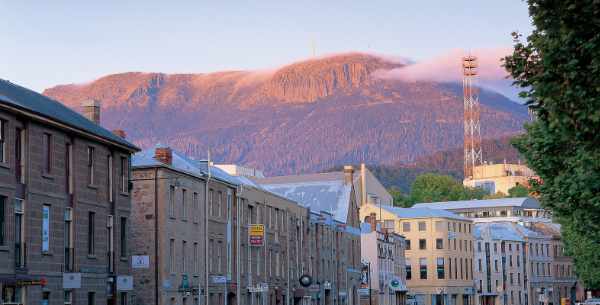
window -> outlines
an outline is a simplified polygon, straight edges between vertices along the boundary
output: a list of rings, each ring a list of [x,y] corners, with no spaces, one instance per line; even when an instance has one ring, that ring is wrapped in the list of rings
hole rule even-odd
[[[445,277],[445,270],[444,259],[443,257],[439,257],[438,259],[437,257],[437,278],[440,279],[444,279]]]
[[[88,244],[88,255],[94,255],[95,251],[95,212],[89,212],[88,215],[88,234],[87,238]]]
[[[181,216],[182,220],[187,221],[187,206],[186,197],[187,193],[186,189],[182,189],[182,196],[181,203],[182,201],[181,208]]]
[[[200,210],[200,206],[199,197],[197,192],[194,192],[193,195],[193,203],[195,211],[194,212],[193,218],[195,223],[198,223],[199,219]]]
[[[426,231],[426,222],[419,222],[418,225],[418,230],[421,231]]]
[[[127,249],[127,233],[128,229],[127,222],[127,218],[123,217],[121,217],[120,226],[120,255],[123,259],[124,258],[128,256]]]
[[[52,173],[53,157],[53,146],[52,135],[48,133],[44,133],[43,143],[44,151],[44,172],[48,174]]]
[[[404,222],[402,223],[403,227],[403,232],[410,232],[410,222]]]
[[[169,215],[170,217],[174,217],[175,215],[175,190],[176,192],[175,186],[171,185],[169,188]]]
[[[67,142],[65,152],[66,150],[65,156],[66,178],[65,184],[66,186],[66,190],[68,194],[72,194],[73,192],[73,187],[72,158],[72,146],[69,142],[68,144]]]
[[[477,245],[477,251],[479,252],[483,251],[481,249],[481,242],[478,242]]]
[[[420,267],[420,279],[427,279],[427,259],[425,258],[421,258],[419,259]]]
[[[6,197],[4,197],[0,196],[0,246],[6,245],[5,244],[5,224],[6,220],[5,213],[5,207]],[[4,122],[0,121],[0,125],[4,124],[2,123]]]
[[[223,207],[222,201],[223,195],[224,194],[220,191],[218,191],[217,196],[216,209],[215,213],[216,212],[215,216],[217,217],[221,217],[221,214]]]
[[[94,158],[95,160],[94,153],[94,147],[88,147],[87,153],[88,155],[88,183],[89,185],[93,185],[94,183]]]
[[[0,162],[5,164],[6,160],[6,136],[5,131],[7,122],[4,120],[0,120]]]
[[[42,244],[41,251],[44,253],[48,253],[50,250],[50,205],[44,204],[42,208],[42,240]]]
[[[411,241],[408,239],[405,240],[406,250],[411,250]]]
[[[48,305],[49,304],[50,296],[50,292],[46,291],[43,291],[42,294],[42,302],[40,302],[44,305]]]
[[[169,246],[169,270],[171,273],[175,273],[175,241],[174,239],[170,239]]]
[[[449,265],[449,279],[452,279],[452,270],[453,270],[452,266],[453,266],[452,262],[452,258],[450,258],[448,259]],[[455,268],[456,270],[456,267]]]
[[[482,259],[478,259],[478,271],[481,272],[482,272]]]
[[[20,183],[25,183],[25,170],[26,166],[25,162],[26,160],[25,151],[25,130],[20,128],[16,128],[15,133],[15,174],[16,180]]]
[[[412,278],[412,270],[411,263],[409,258],[406,258],[405,260],[406,274],[406,278],[407,280],[411,280]]]
[[[436,249],[443,249],[443,239],[439,238],[437,239],[436,240]]]
[[[182,242],[182,254],[181,256],[182,268],[181,272],[183,273],[187,273],[186,271],[187,263],[186,259],[187,251],[187,243],[184,239]]]
[[[120,305],[127,305],[128,303],[128,299],[127,292],[120,292]],[[184,299],[185,301],[185,298]]]
[[[209,191],[209,199],[208,197],[209,202],[209,206],[210,212],[209,210],[209,215],[213,216],[215,215],[214,198],[214,192],[211,188]]]
[[[88,296],[87,300],[88,298],[87,304],[90,305],[95,305],[95,292],[88,292]]]
[[[113,202],[113,174],[114,176],[113,169],[113,159],[112,155],[108,155],[107,157],[108,173],[108,190],[109,202]]]
[[[195,274],[199,273],[198,255],[198,243],[196,242],[194,243],[193,256],[193,269]]]
[[[499,271],[498,266],[498,260],[494,260],[494,268],[495,272],[498,272]]]
[[[68,290],[65,290],[64,293],[64,305],[71,305],[72,303],[72,291]]]
[[[120,172],[121,186],[120,184],[121,190],[121,192],[126,193],[128,193],[129,189],[129,179],[128,158],[126,157],[121,157]]]
[[[419,249],[421,250],[425,250],[426,248],[426,239],[419,239]]]
[[[74,250],[72,246],[72,235],[73,237],[72,230],[73,230],[72,225],[72,208],[66,208],[64,213],[64,243],[65,253],[64,260],[65,272],[73,272],[74,256]]]

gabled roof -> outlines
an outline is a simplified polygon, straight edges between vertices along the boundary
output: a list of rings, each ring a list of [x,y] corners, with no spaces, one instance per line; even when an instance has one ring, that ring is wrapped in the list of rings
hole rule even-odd
[[[521,237],[521,232],[516,228],[517,224],[512,223],[508,222],[497,222],[493,223],[476,223],[473,230],[473,234],[476,239],[488,239],[497,240],[516,241],[521,242],[525,240]]]
[[[301,205],[308,208],[312,211],[317,213],[324,211],[332,214],[335,220],[342,223],[347,223],[348,216],[351,200],[352,185],[346,184],[343,175],[332,173],[273,177],[261,179],[253,179],[265,189],[297,202]]]
[[[443,210],[439,210],[426,208],[417,208],[413,207],[409,208],[403,208],[385,205],[373,205],[379,208],[380,207],[384,210],[394,214],[400,218],[430,218],[434,217],[441,218],[446,218],[458,220],[471,221],[470,219],[461,216],[451,212]]]
[[[415,204],[414,207],[436,209],[451,210],[466,209],[500,207],[519,207],[529,209],[541,209],[541,205],[536,199],[528,197],[520,197],[516,198],[487,199],[479,200],[450,201],[444,202],[423,203]]]
[[[41,116],[45,118],[94,135],[108,141],[124,146],[133,151],[139,150],[135,145],[120,137],[114,134],[110,131],[92,122],[80,114],[59,102],[31,90],[12,83],[6,80],[0,79],[0,103],[29,113]]]

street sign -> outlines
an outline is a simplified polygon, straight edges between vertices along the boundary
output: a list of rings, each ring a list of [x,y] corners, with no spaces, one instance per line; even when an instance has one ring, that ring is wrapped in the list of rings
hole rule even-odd
[[[217,275],[213,275],[212,278],[212,282],[215,284],[223,284],[227,282],[227,280],[226,276]]]
[[[77,289],[81,288],[81,273],[63,273],[63,289]]]
[[[145,255],[143,256],[132,256],[132,268],[135,269],[148,269],[149,267],[149,256]]]
[[[249,244],[252,246],[263,246],[264,244],[265,229],[263,224],[250,224],[248,229],[249,239]]]
[[[133,290],[133,278],[134,277],[130,276],[120,275],[122,276],[117,276],[116,280],[117,286],[117,291],[129,291]]]

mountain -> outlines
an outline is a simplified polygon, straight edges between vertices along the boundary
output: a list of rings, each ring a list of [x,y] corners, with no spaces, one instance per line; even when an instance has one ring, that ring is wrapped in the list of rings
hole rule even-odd
[[[409,193],[412,183],[418,175],[425,173],[436,173],[451,176],[460,181],[464,178],[463,171],[463,159],[464,153],[462,147],[438,152],[431,155],[420,157],[414,161],[409,163],[400,163],[392,165],[372,165],[370,169],[386,188],[396,187],[406,194]],[[523,159],[518,152],[510,143],[511,137],[503,137],[496,139],[484,140],[481,145],[484,157],[487,162],[500,163],[504,162],[513,163],[521,162]]]
[[[149,147],[159,142],[183,151],[193,157],[205,158],[209,147],[214,161],[243,164],[263,169],[268,174],[280,174],[310,172],[331,168],[341,164],[363,161],[372,164],[396,164],[400,162],[411,162],[422,156],[461,146],[463,129],[462,124],[463,113],[462,90],[459,84],[430,81],[411,81],[379,77],[381,72],[402,69],[408,64],[373,55],[360,53],[348,53],[296,62],[277,69],[265,71],[230,71],[202,74],[125,73],[109,75],[89,83],[61,85],[45,90],[43,94],[61,101],[70,107],[77,108],[81,101],[92,98],[102,101],[102,124],[111,129],[125,129],[129,139],[142,147]],[[524,107],[495,92],[481,90],[481,105],[482,134],[484,138],[496,138],[512,135],[520,131],[528,115]]]

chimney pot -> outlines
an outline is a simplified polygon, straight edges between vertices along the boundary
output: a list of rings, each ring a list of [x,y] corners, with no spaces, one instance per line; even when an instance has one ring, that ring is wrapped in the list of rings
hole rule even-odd
[[[155,154],[154,158],[162,163],[169,165],[173,164],[172,163],[172,152],[171,148],[167,147],[158,147],[156,148],[155,149]]]
[[[83,115],[89,120],[99,125],[100,123],[100,109],[101,105],[100,101],[92,99],[88,100],[83,101],[81,105],[83,109]]]
[[[116,129],[112,131],[113,133],[114,134],[124,139],[126,138],[126,132],[124,130],[120,129]]]
[[[344,179],[346,184],[352,184],[353,182],[353,178],[354,170],[353,166],[349,165],[345,165],[347,166],[344,166]]]

